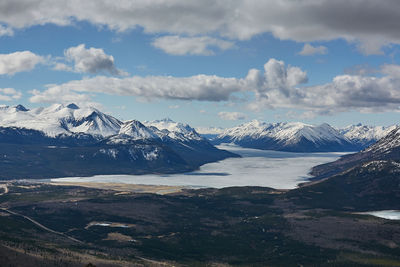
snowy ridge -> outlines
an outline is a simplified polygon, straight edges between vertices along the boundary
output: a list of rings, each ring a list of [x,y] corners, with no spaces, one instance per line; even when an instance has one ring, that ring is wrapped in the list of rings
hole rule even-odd
[[[398,127],[393,130],[386,136],[378,141],[378,142],[364,150],[363,153],[370,152],[368,153],[379,154],[383,154],[392,152],[393,149],[400,149],[400,127]]]
[[[242,146],[254,148],[300,152],[315,151],[359,151],[371,145],[391,132],[396,126],[366,126],[359,124],[355,125],[351,125],[341,129],[337,129],[325,123],[320,125],[312,125],[299,122],[266,123],[256,120],[235,127],[226,129],[212,141],[215,143],[220,143],[231,142]]]
[[[217,137],[220,138],[228,137],[235,141],[239,141],[248,138],[257,139],[266,137],[278,140],[283,141],[287,144],[299,142],[302,137],[314,143],[317,143],[323,141],[332,141],[340,143],[344,140],[348,141],[336,130],[326,123],[318,126],[315,126],[299,122],[281,123],[269,123],[261,122],[257,120],[252,121],[226,130]]]
[[[0,110],[0,126],[7,127],[14,127],[38,130],[44,132],[47,136],[54,137],[61,134],[84,133],[103,137],[117,134],[121,126],[121,122],[115,118],[105,114],[91,107],[80,108],[74,104],[67,105],[59,104],[54,104],[46,108],[38,108],[30,110],[27,109],[21,105],[14,107],[2,107]]]
[[[121,127],[118,134],[121,135],[125,135],[134,140],[145,139],[155,139],[159,138],[154,132],[145,126],[140,122],[136,120],[132,120],[124,123]]]
[[[190,141],[195,140],[200,141],[205,139],[199,135],[194,128],[191,127],[187,124],[172,121],[171,119],[166,118],[166,119],[151,121],[144,121],[144,125],[154,130],[157,135],[162,139],[168,137],[175,140],[184,141]],[[156,129],[152,128],[155,127]]]
[[[169,119],[160,120],[149,122],[145,122],[146,126],[137,120],[132,120],[123,122],[92,107],[79,107],[75,104],[63,105],[65,104],[54,104],[45,108],[41,107],[30,110],[20,105],[14,107],[4,106],[0,106],[0,127],[14,127],[42,131],[47,137],[68,136],[78,133],[88,134],[97,137],[99,139],[109,137],[112,143],[125,143],[128,141],[156,139],[163,139],[167,138],[179,141],[205,141],[193,128],[186,124],[175,122]]]
[[[373,143],[389,134],[392,131],[397,127],[396,125],[388,126],[387,127],[383,126],[371,126],[359,124],[355,125],[351,125],[346,127],[339,130],[343,135],[354,142],[362,143],[365,144],[369,144]]]

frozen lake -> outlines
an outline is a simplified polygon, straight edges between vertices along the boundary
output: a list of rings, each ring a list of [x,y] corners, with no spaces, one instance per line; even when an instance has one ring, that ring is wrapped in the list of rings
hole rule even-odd
[[[52,179],[53,182],[92,182],[117,183],[180,186],[195,187],[210,187],[219,188],[233,186],[259,186],[270,187],[278,189],[290,189],[295,188],[298,184],[306,181],[310,177],[308,173],[312,167],[316,165],[333,161],[346,153],[297,153],[248,149],[230,145],[220,145],[219,149],[225,149],[242,156],[242,158],[231,158],[217,162],[203,165],[199,170],[193,172],[181,174],[161,175],[99,175],[91,177],[69,177],[56,179]]]

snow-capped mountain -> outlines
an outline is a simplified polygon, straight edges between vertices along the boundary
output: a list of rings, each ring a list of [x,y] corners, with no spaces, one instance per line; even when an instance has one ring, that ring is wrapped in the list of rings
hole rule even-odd
[[[46,108],[37,108],[30,110],[20,105],[14,107],[0,106],[0,168],[0,178],[42,178],[72,176],[84,176],[100,174],[134,174],[157,173],[173,173],[193,170],[206,163],[237,156],[230,152],[218,149],[212,145],[205,139],[198,135],[196,131],[188,125],[167,120],[157,121],[150,123],[149,127],[136,120],[123,122],[92,107],[85,107],[81,108],[74,104],[65,105],[61,104],[56,104]]]
[[[42,107],[29,110],[21,105],[14,107],[3,106],[0,110],[0,126],[5,127],[14,127],[37,130],[42,132],[51,137],[55,137],[62,134],[67,135],[75,133],[84,133],[96,136],[104,137],[116,134],[119,132],[122,123],[117,119],[109,115],[107,115],[92,107],[86,107],[80,108],[74,104],[65,105],[61,104],[54,104],[46,108],[42,108]]]
[[[174,140],[184,141],[195,141],[193,140],[200,141],[205,139],[199,135],[194,128],[191,127],[187,124],[176,122],[168,118],[165,119],[152,121],[144,121],[144,125],[154,130],[157,135],[162,139],[168,137]],[[156,129],[152,128],[155,127]]]
[[[156,139],[160,137],[155,133],[155,132],[144,125],[140,122],[136,120],[132,120],[123,123],[119,131],[118,135],[123,135],[127,136],[131,139],[135,140],[142,139]]]
[[[197,133],[195,129],[186,124],[172,121],[171,119],[161,119],[163,120],[149,121],[143,123],[151,130],[166,144],[185,159],[196,165],[201,165],[205,163],[217,161],[227,157],[234,157],[239,156],[229,152],[220,150],[213,146],[208,140]]]
[[[364,150],[360,153],[367,154],[372,154],[375,158],[377,155],[384,154],[382,155],[394,154],[398,155],[400,151],[400,127],[397,127],[388,133],[386,136],[382,138],[377,142]]]
[[[323,124],[316,126],[298,122],[280,123],[269,123],[261,122],[256,120],[231,128],[227,129],[212,142],[217,144],[222,143],[234,143],[241,146],[261,149],[300,152],[333,151],[339,151],[354,150],[352,143],[337,130],[327,124]]]
[[[355,125],[351,125],[341,129],[339,129],[340,133],[344,135],[347,139],[351,140],[354,144],[358,144],[360,148],[364,148],[374,143],[388,134],[397,127],[396,125],[388,126],[387,127],[383,126],[370,126],[359,124]]]

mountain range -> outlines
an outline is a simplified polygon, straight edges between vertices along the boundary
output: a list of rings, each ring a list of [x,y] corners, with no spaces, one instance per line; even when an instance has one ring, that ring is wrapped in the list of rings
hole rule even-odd
[[[81,108],[74,104],[65,105],[61,104],[55,104],[45,108],[37,108],[30,110],[20,105],[13,107],[4,106],[0,108],[0,166],[2,179],[15,178],[44,178],[74,176],[87,176],[99,174],[126,174],[171,173],[182,172],[194,170],[203,164],[224,159],[228,157],[238,157],[234,153],[218,149],[211,144],[188,125],[174,122],[168,119],[158,121],[142,123],[136,120],[131,120],[123,122],[92,107],[85,107]]]
[[[327,152],[350,151],[358,151],[374,143],[381,138],[397,127],[395,125],[386,127],[378,126],[352,125],[341,129],[337,129],[325,123],[317,126],[298,122],[294,122],[268,123],[255,120],[235,127],[226,129],[221,133],[216,136],[215,135],[210,139],[213,144],[229,143],[233,143],[243,147],[259,149],[284,151],[295,152]],[[210,137],[203,128],[203,135]],[[217,132],[213,129],[212,133]]]

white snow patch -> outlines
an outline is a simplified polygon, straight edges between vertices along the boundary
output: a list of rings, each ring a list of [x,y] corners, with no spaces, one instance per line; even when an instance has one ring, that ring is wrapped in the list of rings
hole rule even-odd
[[[400,220],[400,211],[398,210],[380,210],[382,211],[377,211],[361,212],[356,214],[363,214],[370,215],[381,218],[392,220]]]

